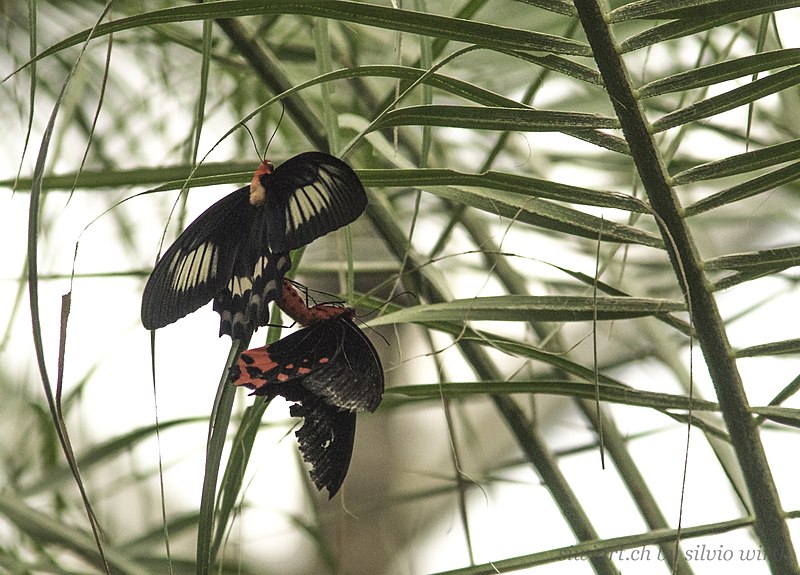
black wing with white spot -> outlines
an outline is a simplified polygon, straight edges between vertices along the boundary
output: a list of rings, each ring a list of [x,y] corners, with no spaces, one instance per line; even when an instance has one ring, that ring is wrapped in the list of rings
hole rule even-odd
[[[319,490],[326,488],[331,499],[340,488],[347,474],[353,450],[356,420],[356,412],[329,404],[328,400],[303,386],[308,374],[324,370],[331,357],[325,354],[335,353],[336,343],[326,349],[325,334],[328,330],[327,326],[317,324],[318,329],[307,328],[294,333],[270,345],[244,352],[230,374],[233,383],[255,389],[255,394],[266,396],[269,401],[279,395],[294,404],[290,407],[290,416],[303,418],[303,425],[296,433],[299,447],[305,461],[311,465],[310,476]],[[318,349],[313,352],[302,348],[309,345]],[[301,353],[296,358],[290,359],[295,353]]]
[[[284,274],[291,268],[291,260],[288,253],[268,253],[254,254],[240,253],[234,263],[234,268],[229,282],[216,296],[214,302],[214,310],[220,314],[220,336],[226,334],[234,338],[242,339],[249,336],[255,328],[267,324],[269,320],[269,303],[280,296]],[[252,249],[257,245],[246,244],[245,248]]]
[[[301,401],[291,406],[289,415],[303,418],[303,426],[295,432],[303,459],[311,465],[310,476],[318,490],[327,489],[330,499],[338,492],[348,472],[353,450],[356,424],[356,413],[330,406],[310,393]]]
[[[261,175],[261,183],[265,190],[265,216],[270,251],[280,252],[299,248],[330,232],[351,223],[363,213],[367,203],[366,192],[356,173],[344,162],[333,156],[319,152],[306,152],[291,158],[279,166],[271,173]]]
[[[181,318],[214,299],[214,310],[220,314],[220,335],[227,334],[234,338],[243,338],[250,335],[254,329],[268,322],[268,303],[280,295],[283,276],[292,267],[288,253],[271,253],[266,247],[262,207],[249,204],[249,187],[244,187],[225,197],[210,207],[185,229],[157,263],[145,287],[142,303],[141,317],[144,328],[153,329],[163,327]]]
[[[144,327],[151,330],[163,327],[185,316],[208,302],[230,282],[238,253],[248,239],[249,232],[259,212],[248,203],[249,187],[243,187],[216,202],[188,226],[158,261],[144,289],[141,316]]]

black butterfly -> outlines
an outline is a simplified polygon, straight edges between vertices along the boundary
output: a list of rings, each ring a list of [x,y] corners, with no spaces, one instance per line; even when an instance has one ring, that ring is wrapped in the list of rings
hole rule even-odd
[[[342,485],[350,464],[355,434],[356,411],[374,411],[381,402],[384,388],[383,370],[376,350],[364,333],[353,322],[353,309],[327,306],[341,311],[334,317],[317,322],[267,346],[245,351],[231,370],[231,380],[236,384],[253,389],[255,395],[265,395],[269,400],[279,395],[295,403],[290,409],[290,415],[304,418],[304,424],[296,433],[301,453],[311,467],[310,476],[319,490],[326,488],[331,499]]]
[[[220,333],[241,339],[268,321],[268,303],[280,294],[282,277],[292,267],[288,252],[352,222],[364,211],[367,202],[366,191],[354,171],[338,158],[319,152],[305,152],[294,157],[275,168],[267,161],[257,170],[250,185],[240,188],[211,206],[185,229],[157,263],[145,287],[142,304],[141,317],[145,329],[156,329],[176,321],[214,298],[214,308],[221,316]]]

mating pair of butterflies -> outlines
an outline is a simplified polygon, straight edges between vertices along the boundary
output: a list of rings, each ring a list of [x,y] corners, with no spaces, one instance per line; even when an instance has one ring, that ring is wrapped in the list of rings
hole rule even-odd
[[[304,424],[296,433],[304,458],[312,465],[311,475],[318,489],[326,488],[332,498],[343,482],[349,466],[355,431],[355,410],[376,410],[383,394],[383,372],[375,349],[353,320],[353,310],[331,305],[308,307],[284,276],[291,266],[289,252],[354,221],[366,209],[366,191],[354,171],[341,160],[321,152],[307,152],[291,158],[276,168],[268,160],[262,163],[250,183],[218,201],[191,223],[157,262],[143,293],[141,316],[144,327],[151,330],[166,326],[214,299],[214,310],[220,314],[220,333],[241,340],[269,321],[268,304],[275,299],[299,324],[309,326],[266,347],[245,351],[230,374],[235,383],[251,388],[270,399],[280,395],[293,402],[290,415],[304,418]]]

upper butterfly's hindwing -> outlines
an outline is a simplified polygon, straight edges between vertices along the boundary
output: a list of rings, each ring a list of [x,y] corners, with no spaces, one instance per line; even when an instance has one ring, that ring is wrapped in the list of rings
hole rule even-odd
[[[267,224],[267,236],[270,250],[277,252],[296,249],[310,243],[320,237],[352,222],[362,214],[367,204],[366,192],[356,173],[345,163],[331,155],[319,152],[306,152],[293,157],[276,168],[272,174],[261,175],[261,182],[266,191],[264,216]]]
[[[261,246],[262,242],[251,238],[249,242],[240,248],[227,284],[215,297],[214,308],[220,315],[220,336],[226,334],[234,338],[242,339],[249,336],[255,328],[267,324],[269,320],[269,302],[280,296],[284,274],[291,268],[291,260],[288,253],[265,253]]]
[[[256,215],[254,208],[248,203],[249,187],[243,187],[223,198],[208,208],[184,230],[156,264],[144,289],[141,312],[142,322],[145,328],[151,330],[166,326],[202,306],[214,297],[229,281],[238,249]]]
[[[315,396],[309,394],[290,408],[290,416],[303,418],[303,425],[296,433],[299,447],[305,461],[311,465],[310,475],[319,491],[326,487],[330,499],[338,492],[346,476],[351,459],[355,434],[356,414],[328,405]]]

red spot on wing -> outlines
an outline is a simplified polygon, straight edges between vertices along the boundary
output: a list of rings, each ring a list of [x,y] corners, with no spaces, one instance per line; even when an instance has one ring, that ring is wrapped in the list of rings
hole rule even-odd
[[[268,371],[277,367],[277,363],[274,362],[269,355],[268,346],[256,348],[247,351],[241,355],[237,362],[239,370],[239,378],[233,383],[238,386],[244,386],[254,389],[258,389],[266,384],[266,380],[256,377],[260,374]]]
[[[280,382],[285,382],[289,380],[290,378],[289,374],[283,373],[279,373],[276,377],[276,379]]]

